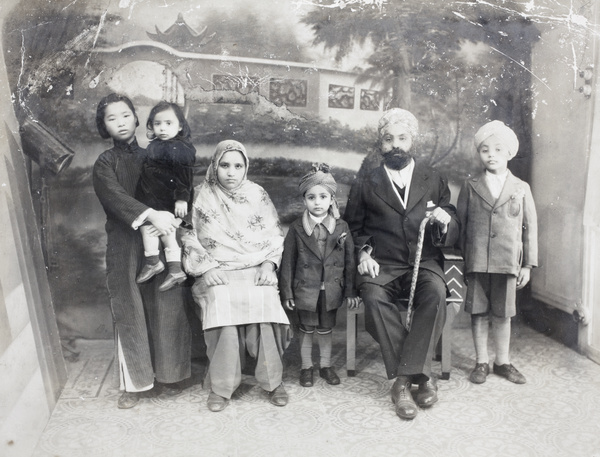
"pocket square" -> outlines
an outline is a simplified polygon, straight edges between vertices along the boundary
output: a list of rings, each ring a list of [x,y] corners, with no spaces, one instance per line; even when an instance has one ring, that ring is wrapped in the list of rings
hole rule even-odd
[[[427,206],[428,210],[430,208],[432,208],[436,206],[431,200],[427,202]]]

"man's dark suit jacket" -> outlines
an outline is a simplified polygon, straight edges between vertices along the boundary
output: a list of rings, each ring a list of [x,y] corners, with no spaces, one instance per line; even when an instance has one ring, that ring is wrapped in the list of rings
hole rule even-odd
[[[443,279],[442,262],[443,258],[440,247],[454,245],[458,238],[459,226],[454,206],[450,204],[450,193],[447,180],[432,168],[416,163],[413,174],[408,197],[407,208],[404,209],[383,166],[378,167],[363,179],[356,181],[351,189],[344,217],[350,228],[358,252],[367,245],[373,248],[371,255],[380,265],[380,274],[375,278],[357,275],[357,287],[366,282],[384,285],[410,270],[414,264],[420,223],[426,216],[426,211],[431,211],[437,207],[444,209],[452,218],[446,233],[442,235],[437,225],[428,225],[426,230],[420,268],[433,271]]]

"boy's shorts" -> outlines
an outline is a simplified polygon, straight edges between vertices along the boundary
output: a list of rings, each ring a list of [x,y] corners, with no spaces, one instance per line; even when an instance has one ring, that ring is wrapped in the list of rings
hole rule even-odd
[[[467,285],[467,292],[465,304],[465,311],[471,314],[485,314],[490,312],[494,316],[502,318],[516,316],[516,285],[517,277],[513,275],[488,273],[470,273],[466,275]]]

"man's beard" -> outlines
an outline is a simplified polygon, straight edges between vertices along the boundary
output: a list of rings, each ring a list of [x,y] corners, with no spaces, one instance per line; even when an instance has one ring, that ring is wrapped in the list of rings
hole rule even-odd
[[[411,162],[412,156],[410,153],[399,148],[394,148],[388,152],[383,154],[383,160],[386,166],[391,169],[396,170],[400,170],[406,167]]]

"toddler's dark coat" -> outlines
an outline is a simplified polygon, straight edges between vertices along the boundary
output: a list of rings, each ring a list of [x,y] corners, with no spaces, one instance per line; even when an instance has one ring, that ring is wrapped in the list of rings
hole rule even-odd
[[[356,266],[353,240],[347,223],[340,219],[336,219],[336,226],[333,234],[328,234],[324,255],[322,256],[315,238],[305,233],[301,217],[292,223],[284,241],[284,249],[282,261],[279,273],[279,284],[282,301],[293,299],[298,310],[316,311],[322,278],[325,285],[325,303],[328,311],[336,309],[342,305],[344,297],[356,297],[355,282]]]

